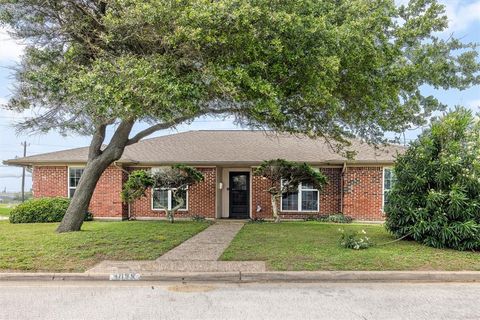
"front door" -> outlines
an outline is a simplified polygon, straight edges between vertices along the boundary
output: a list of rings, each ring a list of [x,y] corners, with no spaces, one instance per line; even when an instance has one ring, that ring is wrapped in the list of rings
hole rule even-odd
[[[230,172],[229,177],[229,218],[242,219],[249,219],[249,201],[250,203],[249,194],[249,172]]]

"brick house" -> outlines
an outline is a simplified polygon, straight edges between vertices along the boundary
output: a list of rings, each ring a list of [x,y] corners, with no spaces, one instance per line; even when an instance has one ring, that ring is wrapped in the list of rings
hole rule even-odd
[[[210,218],[272,218],[269,193],[265,192],[268,180],[253,175],[253,170],[264,160],[282,158],[293,161],[306,162],[322,171],[328,178],[329,184],[321,191],[315,190],[307,185],[300,185],[297,192],[287,194],[280,200],[281,218],[286,219],[295,219],[321,214],[343,213],[358,220],[373,221],[383,220],[383,207],[385,195],[391,184],[391,167],[397,154],[403,152],[403,147],[392,145],[378,149],[355,140],[350,148],[356,152],[355,160],[349,160],[334,152],[325,141],[289,135],[278,135],[262,131],[192,131],[148,139],[127,147],[122,157],[104,172],[97,185],[89,208],[96,219],[147,219],[164,218],[165,212],[159,209],[158,203],[172,205],[173,199],[167,190],[150,190],[147,195],[128,206],[121,201],[120,192],[129,172],[140,169],[150,169],[180,163],[194,166],[203,172],[206,180],[185,190],[185,206],[177,213],[177,217],[198,215]],[[73,149],[9,160],[5,164],[29,166],[33,171],[33,197],[71,196],[74,192],[87,159],[88,148]]]

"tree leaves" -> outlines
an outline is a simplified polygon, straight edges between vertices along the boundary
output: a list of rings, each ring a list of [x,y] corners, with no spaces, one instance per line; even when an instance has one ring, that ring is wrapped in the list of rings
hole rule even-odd
[[[254,0],[124,1],[87,1],[71,0],[62,2],[33,0],[0,0],[0,23],[10,26],[13,35],[27,43],[27,51],[16,73],[17,86],[9,105],[13,110],[38,109],[40,116],[20,127],[32,131],[57,130],[91,135],[95,128],[125,120],[146,120],[150,123],[176,123],[175,119],[193,119],[200,116],[226,114],[232,115],[243,125],[255,128],[266,128],[294,133],[304,133],[314,137],[326,137],[343,142],[345,137],[356,135],[372,142],[382,142],[384,131],[401,132],[407,128],[421,124],[435,111],[444,107],[435,97],[423,95],[419,88],[426,85],[442,88],[466,88],[479,82],[479,63],[475,45],[461,43],[458,39],[440,40],[434,32],[445,30],[447,23],[443,7],[433,0],[415,0],[397,8],[393,1],[342,0],[338,1],[285,0],[281,1]]]
[[[254,172],[255,175],[264,177],[269,179],[270,185],[269,193],[275,196],[280,196],[284,193],[289,192],[296,191],[300,183],[307,183],[312,184],[313,189],[321,190],[327,182],[327,177],[319,171],[316,170],[306,163],[298,163],[281,159],[274,159],[272,160],[265,160]]]
[[[160,188],[169,190],[178,189],[185,189],[194,184],[203,181],[204,177],[202,173],[195,168],[180,164],[179,164],[166,168],[160,168],[152,172],[143,170],[137,170],[130,173],[126,182],[124,183],[122,193],[122,199],[126,202],[131,202],[145,195],[146,190],[150,188]]]

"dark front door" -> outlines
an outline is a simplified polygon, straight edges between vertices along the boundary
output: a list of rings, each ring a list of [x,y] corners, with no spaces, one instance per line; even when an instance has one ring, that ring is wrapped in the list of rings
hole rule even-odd
[[[230,172],[229,181],[229,218],[244,219],[249,218],[249,184],[249,172]]]

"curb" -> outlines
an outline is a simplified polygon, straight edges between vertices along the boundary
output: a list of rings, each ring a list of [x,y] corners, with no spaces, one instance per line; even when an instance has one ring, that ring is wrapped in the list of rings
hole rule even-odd
[[[451,272],[437,271],[428,272],[414,271],[314,271],[310,272],[277,272],[255,273],[242,273],[242,282],[366,282],[364,283],[373,282],[476,282],[480,281],[480,272],[470,271]]]
[[[201,272],[176,273],[172,272],[150,273],[122,273],[116,274],[94,273],[0,273],[0,282],[7,281],[154,281],[177,282],[224,282],[245,283],[290,282],[294,283],[303,282],[315,283],[330,282],[445,282],[480,282],[480,272],[470,271],[449,272],[441,271],[424,272],[418,271],[313,271],[311,272],[263,272],[259,273],[239,272]]]

